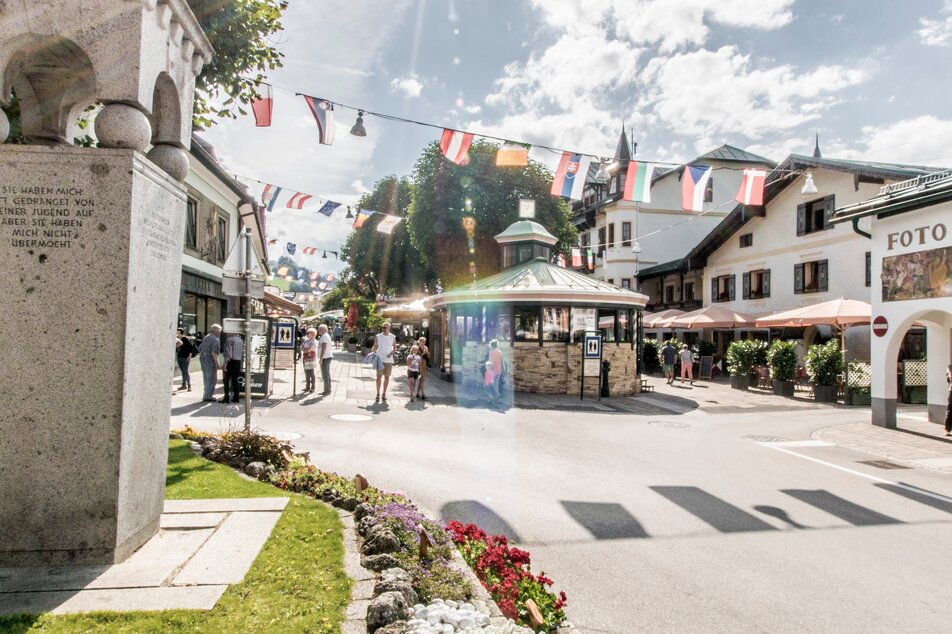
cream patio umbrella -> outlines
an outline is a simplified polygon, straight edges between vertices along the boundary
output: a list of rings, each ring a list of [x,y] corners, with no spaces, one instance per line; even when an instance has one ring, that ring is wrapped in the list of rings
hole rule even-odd
[[[648,329],[663,328],[667,327],[670,320],[684,314],[684,311],[677,309],[667,309],[644,317],[643,322],[643,328]]]
[[[794,309],[757,319],[755,324],[759,327],[794,327],[814,325],[826,325],[841,327],[857,324],[871,323],[871,304],[862,301],[839,298],[838,299]]]
[[[666,327],[686,329],[721,328],[732,328],[744,326],[753,326],[756,321],[756,317],[727,308],[714,305],[710,305],[676,317],[667,322]]]

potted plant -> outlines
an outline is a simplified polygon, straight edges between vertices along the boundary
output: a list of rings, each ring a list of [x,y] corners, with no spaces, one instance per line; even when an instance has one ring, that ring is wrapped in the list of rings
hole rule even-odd
[[[767,360],[769,365],[774,394],[792,398],[794,394],[795,385],[794,381],[797,364],[796,347],[793,342],[776,340],[771,345],[767,353]]]
[[[814,397],[817,402],[837,402],[837,382],[843,367],[843,363],[838,341],[832,340],[822,345],[813,345],[808,349],[806,363],[808,372],[814,384]]]
[[[732,342],[728,348],[725,359],[731,376],[731,387],[740,390],[748,390],[750,382],[750,374],[756,363],[760,342],[749,340]]]

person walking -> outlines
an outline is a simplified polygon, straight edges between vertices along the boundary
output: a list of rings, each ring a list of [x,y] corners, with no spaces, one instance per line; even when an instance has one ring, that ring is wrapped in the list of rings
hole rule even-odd
[[[689,347],[685,343],[680,351],[681,369],[681,383],[684,383],[685,376],[686,374],[692,386],[694,381],[693,376],[693,368],[694,356]]]
[[[419,371],[419,379],[417,383],[417,391],[416,396],[422,400],[426,400],[425,390],[424,389],[427,372],[430,365],[430,353],[426,343],[426,337],[420,336],[417,342],[418,353],[421,359]]]
[[[242,363],[244,348],[242,338],[236,333],[229,333],[225,340],[223,348],[223,354],[225,362],[225,370],[223,378],[224,388],[224,397],[220,402],[224,403],[235,402],[239,402],[239,378],[242,373]]]
[[[677,355],[677,350],[669,339],[661,352],[662,358],[663,372],[667,380],[667,384],[672,385],[675,377],[674,372],[674,366]]]
[[[214,393],[217,382],[217,375],[221,366],[218,359],[221,347],[220,334],[222,329],[219,324],[213,324],[210,332],[205,335],[198,348],[200,364],[203,375],[203,401],[207,402],[214,401]]]
[[[417,388],[417,384],[420,379],[420,371],[422,363],[422,359],[417,345],[413,345],[410,349],[406,362],[407,368],[407,379],[410,395],[410,402],[414,401]]]
[[[335,324],[333,331],[333,335],[334,345],[335,349],[339,349],[341,346],[343,330],[339,322]]]
[[[318,356],[320,363],[323,386],[322,396],[328,396],[331,392],[331,383],[330,366],[333,356],[332,343],[326,324],[321,324],[318,329]]]
[[[498,340],[494,339],[490,341],[490,350],[488,356],[488,360],[492,365],[493,381],[494,391],[497,399],[501,396],[501,382],[504,371],[504,364],[502,351],[498,349]]]
[[[383,401],[386,402],[387,398],[387,391],[394,361],[394,354],[396,337],[390,332],[391,326],[390,322],[385,322],[382,327],[382,332],[375,336],[372,352],[376,354],[382,362],[382,367],[378,367],[376,378],[376,397],[375,402]],[[381,396],[381,382],[383,379],[383,392]]]
[[[189,368],[190,362],[195,353],[195,348],[185,333],[184,329],[178,328],[176,334],[177,339],[176,344],[176,360],[181,373],[182,381],[179,391],[186,390],[191,392],[191,386]]]
[[[316,340],[317,330],[312,327],[307,329],[305,338],[301,345],[301,353],[305,379],[305,387],[302,394],[306,394],[314,391],[316,387],[315,374],[315,366],[317,362],[317,351],[318,345]]]

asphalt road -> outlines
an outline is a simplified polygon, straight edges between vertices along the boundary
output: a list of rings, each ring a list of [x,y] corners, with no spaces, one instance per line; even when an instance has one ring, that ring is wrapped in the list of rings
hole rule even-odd
[[[389,407],[289,400],[259,415],[255,423],[269,431],[302,434],[294,443],[320,467],[348,475],[361,471],[377,487],[403,491],[439,517],[476,521],[487,530],[505,533],[531,552],[534,571],[545,571],[569,597],[568,616],[582,632],[845,632],[950,631],[952,627],[952,480],[948,475],[920,469],[885,470],[860,463],[871,456],[809,440],[814,430],[856,418],[849,410],[815,409],[713,413],[697,410],[678,415],[637,415],[597,411],[465,408],[450,404],[421,406],[392,395]],[[221,421],[207,415],[187,422],[217,430]],[[329,417],[340,413],[368,415],[369,421],[338,421]]]

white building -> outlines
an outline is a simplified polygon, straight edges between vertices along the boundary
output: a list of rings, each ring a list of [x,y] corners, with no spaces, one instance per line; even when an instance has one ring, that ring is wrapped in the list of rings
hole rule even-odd
[[[948,394],[946,376],[952,345],[952,170],[883,187],[876,196],[852,205],[843,205],[836,213],[834,221],[838,230],[864,232],[861,238],[871,251],[871,298],[873,320],[871,390],[873,424],[896,428],[897,379],[896,371],[904,339],[910,328],[917,324],[926,328],[926,362],[917,362],[919,371],[925,365],[929,421],[940,422],[945,420]],[[907,367],[899,366],[906,373]]]
[[[633,159],[626,134],[622,131],[615,157],[616,172],[606,187],[599,187],[591,181],[597,168],[591,166],[583,200],[573,206],[573,221],[580,234],[580,244],[583,256],[589,248],[596,256],[593,272],[595,277],[622,287],[634,289],[636,273],[642,269],[680,258],[721,222],[734,206],[733,200],[741,183],[743,169],[749,167],[770,168],[774,165],[772,161],[729,145],[724,145],[693,160],[690,164],[704,164],[713,168],[702,213],[682,210],[681,168],[656,169],[652,179],[649,203],[637,203],[622,200],[628,161]],[[641,250],[640,254],[632,253],[636,239]]]

